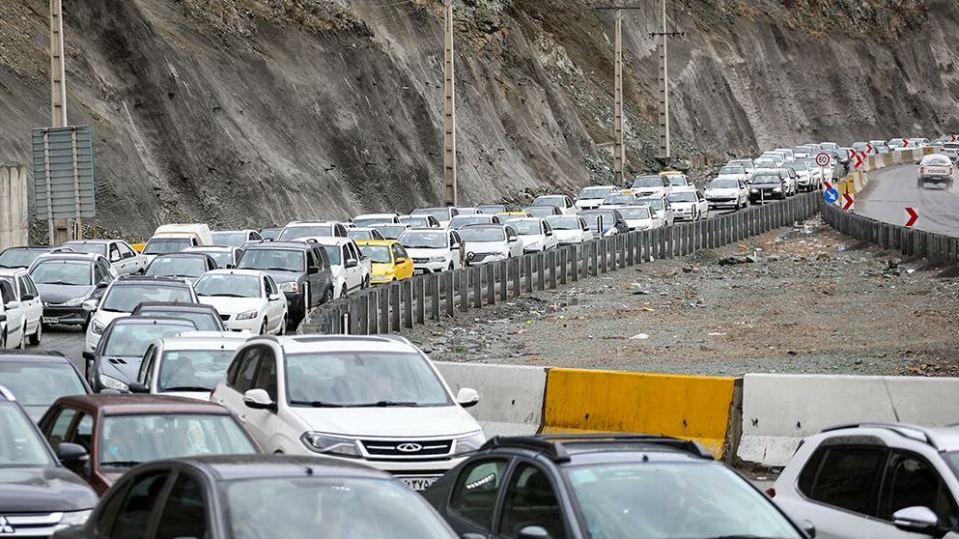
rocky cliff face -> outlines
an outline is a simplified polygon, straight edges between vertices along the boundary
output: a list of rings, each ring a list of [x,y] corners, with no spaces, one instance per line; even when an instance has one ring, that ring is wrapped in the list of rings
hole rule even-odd
[[[438,204],[442,195],[442,13],[439,1],[413,0],[72,0],[65,5],[70,122],[95,126],[99,224],[142,237],[163,221],[205,220],[219,226],[261,225],[310,218],[342,218],[354,213]],[[959,130],[956,58],[959,48],[959,7],[951,0],[880,0],[670,0],[669,26],[687,33],[670,45],[671,105],[676,154],[719,159],[772,146],[830,139],[839,141]],[[457,0],[456,7],[458,158],[462,204],[488,202],[522,189],[571,188],[609,179],[609,157],[602,145],[612,140],[612,14],[582,0]],[[29,163],[29,131],[48,122],[47,3],[42,0],[0,0],[0,158]],[[628,159],[633,171],[652,165],[655,152],[658,52],[647,32],[655,28],[655,1],[637,0],[652,9],[627,12],[624,22]]]

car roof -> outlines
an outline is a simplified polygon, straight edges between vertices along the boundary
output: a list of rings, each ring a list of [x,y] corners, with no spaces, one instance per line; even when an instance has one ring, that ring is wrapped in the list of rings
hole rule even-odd
[[[673,186],[672,194],[687,192],[696,192],[697,188],[693,185],[684,185],[682,186]]]
[[[258,335],[250,338],[246,344],[270,342],[278,344],[288,353],[315,352],[319,351],[328,352],[398,352],[417,353],[421,352],[409,340],[403,337],[390,335],[376,336],[322,335],[307,335],[278,337],[270,335]]]
[[[122,242],[122,240],[108,239],[84,239],[80,240],[71,240],[66,242],[62,245],[77,244],[107,244],[115,242]]]
[[[67,356],[60,352],[40,352],[34,351],[26,352],[4,351],[0,353],[0,363],[29,362],[61,363],[70,364],[71,362]]]
[[[479,450],[502,451],[519,451],[541,455],[559,464],[567,463],[608,462],[612,457],[618,460],[648,460],[651,454],[659,454],[661,460],[679,460],[714,461],[713,455],[698,442],[665,436],[624,433],[593,433],[589,434],[563,434],[499,437],[492,437]]]
[[[167,302],[141,302],[138,306],[140,310],[147,310],[175,312],[194,311],[201,311],[216,312],[216,309],[210,305],[199,303]]]
[[[173,325],[182,325],[196,329],[196,325],[192,321],[182,318],[154,316],[136,316],[127,316],[116,318],[109,323],[114,326],[123,325],[155,325],[159,323],[169,323]]]
[[[319,236],[308,238],[312,241],[319,245],[326,246],[341,246],[353,242],[354,240],[348,237],[336,236]]]
[[[261,277],[267,275],[266,273],[260,270],[242,269],[216,269],[204,273],[204,275],[228,275],[251,276]]]
[[[307,250],[312,248],[308,242],[304,241],[265,241],[253,240],[258,242],[245,249],[245,251],[258,250],[266,250],[270,249],[275,250]]]
[[[210,234],[223,233],[240,233],[259,232],[254,229],[231,229],[229,230],[212,230]]]
[[[149,464],[161,466],[173,463],[180,463],[202,469],[219,480],[230,481],[249,479],[316,477],[330,477],[386,480],[391,479],[391,475],[365,465],[339,459],[326,458],[317,456],[281,455],[211,455],[154,461]]]
[[[231,415],[227,409],[215,403],[182,397],[150,394],[91,394],[60,397],[55,404],[74,407],[90,407],[98,409],[107,414],[150,413],[198,413],[222,415]]]
[[[0,268],[0,276],[15,276],[21,273],[28,273],[26,268],[20,267],[14,268]]]
[[[204,253],[192,252],[176,252],[174,253],[167,253],[158,255],[154,258],[205,258],[209,256]]]
[[[218,332],[189,332],[192,334],[180,334],[176,336],[161,338],[163,349],[167,351],[176,350],[234,350],[242,344],[249,338],[249,334],[236,333],[236,335],[243,337],[236,338],[224,337]]]
[[[92,262],[104,257],[97,253],[87,253],[67,251],[55,251],[53,252],[47,252],[40,255],[36,260],[83,260]]]
[[[897,436],[903,439],[925,444],[940,452],[959,450],[959,424],[937,427],[927,427],[906,423],[864,422],[858,423],[837,425],[823,429],[817,436],[826,437],[848,436],[853,434],[870,435]]]
[[[164,286],[173,286],[190,287],[190,285],[183,280],[178,278],[162,276],[130,275],[124,275],[114,280],[110,286],[119,286],[148,284],[152,284]]]
[[[398,214],[392,213],[371,213],[369,214],[365,214],[357,215],[354,219],[362,218],[366,219],[367,218],[379,218],[383,217],[388,218],[392,218]]]
[[[195,253],[199,254],[209,252],[231,252],[239,247],[237,247],[218,245],[204,245],[189,247],[179,253]],[[251,241],[257,241],[256,239]]]

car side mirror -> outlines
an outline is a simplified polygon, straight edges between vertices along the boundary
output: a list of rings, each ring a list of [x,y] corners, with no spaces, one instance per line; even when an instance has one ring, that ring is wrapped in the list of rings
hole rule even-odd
[[[108,281],[106,280],[102,280],[96,284],[96,288],[99,289],[103,289],[107,287],[108,285]]]
[[[244,393],[243,402],[249,408],[256,410],[263,410],[276,411],[277,407],[276,403],[272,401],[267,392],[262,389],[250,389]]]
[[[477,405],[480,399],[478,392],[474,389],[464,387],[459,390],[456,397],[457,402],[462,408],[467,408]]]
[[[131,382],[129,385],[129,391],[132,393],[145,394],[149,394],[149,388],[140,382]]]
[[[5,307],[9,310],[17,309],[21,308],[21,302],[16,301],[12,301],[7,303]]]
[[[82,446],[77,444],[62,442],[57,446],[57,454],[58,458],[63,465],[72,471],[79,474],[84,474],[84,470],[89,463],[89,455],[86,449]]]
[[[816,531],[815,527],[811,521],[807,520],[803,520],[798,524],[807,537],[807,539],[815,539],[816,535]]]
[[[936,537],[943,537],[945,530],[940,533],[938,526],[938,517],[934,511],[927,507],[919,506],[914,506],[901,509],[895,512],[892,517],[893,522],[896,528],[904,531],[922,534],[932,535]]]
[[[547,231],[545,235],[546,237],[550,237],[553,236],[553,232],[551,231]]]
[[[319,273],[319,267],[315,266],[312,266],[308,268],[308,274],[310,275],[314,275]]]
[[[462,539],[487,539],[488,536],[486,535],[475,533],[465,533],[460,536],[461,538]]]
[[[226,269],[235,269],[235,265],[233,264],[227,264],[226,267]]]
[[[399,257],[395,259],[395,263],[398,264],[404,263],[408,260],[407,259],[406,257]]]
[[[548,532],[543,528],[539,526],[528,526],[519,531],[518,539],[551,539]]]
[[[462,246],[458,243],[454,243],[450,246],[452,250],[456,250],[460,248]]]
[[[520,241],[519,240],[518,236],[514,236],[509,238],[509,243],[516,243],[514,242]]]
[[[91,312],[97,310],[99,301],[95,299],[90,299],[85,301],[81,305],[83,310]]]
[[[358,266],[358,261],[355,259],[350,259],[346,261],[345,267],[348,268],[354,268]]]
[[[84,360],[89,361],[93,361],[95,360],[95,356],[94,352],[88,351],[83,351],[81,355]]]

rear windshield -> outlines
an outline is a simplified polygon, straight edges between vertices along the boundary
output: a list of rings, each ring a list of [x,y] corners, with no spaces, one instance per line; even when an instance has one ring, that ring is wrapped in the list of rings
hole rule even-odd
[[[163,238],[152,238],[145,246],[142,253],[146,255],[156,255],[180,252],[185,249],[192,246],[192,242],[190,238],[165,237]]]
[[[632,185],[633,188],[645,188],[660,187],[660,188],[664,186],[662,178],[659,176],[653,175],[648,176],[641,176],[634,179]]]
[[[950,159],[946,157],[942,156],[933,155],[927,157],[922,160],[922,165],[930,166],[949,166],[952,164]]]

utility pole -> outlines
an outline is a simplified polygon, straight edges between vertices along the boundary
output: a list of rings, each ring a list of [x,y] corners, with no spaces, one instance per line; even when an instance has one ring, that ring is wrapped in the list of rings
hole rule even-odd
[[[453,32],[453,17],[452,0],[443,0],[445,8],[444,25],[444,176],[444,204],[449,207],[458,205],[457,186],[456,145],[455,102]]]
[[[660,37],[660,68],[659,72],[660,86],[659,121],[660,157],[664,159],[667,163],[671,157],[670,136],[669,113],[668,66],[667,37],[681,37],[685,33],[677,32],[669,32],[667,28],[667,19],[666,0],[662,0],[662,31],[650,33],[650,37]]]
[[[613,160],[614,184],[621,186],[625,185],[624,171],[625,159],[624,127],[623,68],[622,21],[622,10],[643,9],[638,6],[625,6],[617,4],[613,6],[597,6],[596,9],[602,10],[615,9],[614,68],[614,127]]]
[[[62,10],[61,0],[50,0],[50,44],[51,66],[51,127],[67,127],[65,67]]]

